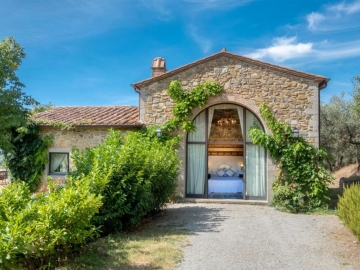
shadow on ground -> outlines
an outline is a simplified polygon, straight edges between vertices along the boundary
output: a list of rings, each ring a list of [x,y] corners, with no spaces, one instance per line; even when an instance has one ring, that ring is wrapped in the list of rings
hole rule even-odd
[[[168,208],[164,211],[137,230],[129,233],[115,234],[101,238],[90,244],[82,251],[80,255],[63,267],[57,269],[126,269],[128,270],[173,269],[178,262],[182,260],[182,253],[181,248],[188,245],[187,236],[201,232],[217,232],[220,225],[227,217],[220,214],[221,206],[211,209],[193,204],[190,207],[179,204]],[[169,259],[168,265],[162,261]],[[154,258],[149,260],[149,256]],[[166,252],[166,254],[159,254]],[[154,259],[157,255],[159,257]]]
[[[220,225],[224,220],[228,218],[227,216],[221,215],[219,213],[222,208],[211,208],[211,209],[194,204],[190,206],[185,206],[166,209],[164,216],[154,221],[154,225],[160,228],[171,228],[182,231],[192,234],[199,232],[217,232]]]

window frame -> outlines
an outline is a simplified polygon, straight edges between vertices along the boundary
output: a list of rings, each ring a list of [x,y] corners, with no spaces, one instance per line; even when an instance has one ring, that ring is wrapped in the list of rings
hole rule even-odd
[[[70,171],[70,153],[68,152],[58,152],[53,151],[49,152],[49,162],[48,171],[48,175],[67,175]],[[67,171],[65,172],[52,172],[51,169],[51,155],[54,154],[62,154],[66,155],[67,163]]]

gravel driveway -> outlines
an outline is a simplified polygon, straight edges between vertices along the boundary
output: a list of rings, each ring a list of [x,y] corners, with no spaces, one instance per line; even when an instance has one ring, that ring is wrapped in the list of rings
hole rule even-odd
[[[170,205],[164,216],[158,221],[157,226],[170,226],[189,233],[189,245],[184,248],[184,257],[178,268],[179,270],[200,269],[326,269],[360,269],[360,246],[356,241],[355,237],[346,230],[336,215],[317,215],[289,214],[277,211],[272,207],[235,204],[175,204]]]

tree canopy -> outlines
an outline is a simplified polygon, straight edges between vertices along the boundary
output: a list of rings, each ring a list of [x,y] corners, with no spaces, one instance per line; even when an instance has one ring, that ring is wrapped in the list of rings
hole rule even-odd
[[[321,113],[320,117],[321,129],[320,139],[321,145],[328,152],[327,163],[330,170],[336,170],[348,164],[357,162],[360,166],[360,90],[360,77],[358,76],[353,79],[354,86],[352,96],[352,98],[347,99],[344,94],[332,97],[329,102],[321,105]]]
[[[13,147],[9,139],[9,135],[11,131],[26,124],[30,111],[30,106],[36,105],[37,103],[33,98],[25,94],[21,89],[26,86],[20,82],[16,74],[16,72],[20,67],[22,60],[25,56],[23,49],[12,37],[7,37],[1,41],[0,46],[0,149],[10,151]]]

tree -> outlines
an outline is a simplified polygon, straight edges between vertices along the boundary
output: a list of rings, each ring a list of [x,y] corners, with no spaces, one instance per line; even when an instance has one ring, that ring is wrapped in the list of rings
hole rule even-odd
[[[333,96],[328,103],[321,105],[320,118],[321,130],[320,139],[321,145],[328,153],[326,160],[328,166],[331,171],[338,169],[346,165],[357,162],[360,169],[360,89],[359,85],[360,81],[360,77],[355,77],[352,99],[346,99],[344,93],[340,96]]]
[[[22,90],[25,86],[25,85],[21,83],[16,75],[16,72],[20,66],[22,60],[25,56],[23,49],[19,44],[17,44],[14,38],[9,37],[2,40],[0,44],[0,149],[10,151],[14,148],[9,139],[9,135],[11,131],[26,124],[30,111],[29,107],[38,104],[33,98],[25,94]]]

